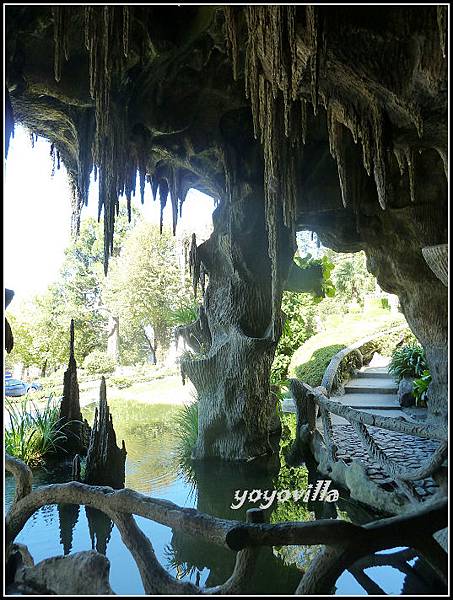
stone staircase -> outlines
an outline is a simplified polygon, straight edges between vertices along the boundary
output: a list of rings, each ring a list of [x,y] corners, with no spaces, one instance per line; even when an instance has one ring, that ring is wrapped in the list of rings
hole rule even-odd
[[[368,366],[361,369],[344,385],[344,395],[331,396],[331,400],[364,412],[397,418],[420,418],[427,409],[401,409],[398,400],[398,386],[388,371],[387,366]],[[368,455],[350,423],[343,418],[331,413],[331,418],[335,442],[338,448],[338,458],[349,464],[353,459],[359,459],[365,466],[367,474],[374,482],[387,491],[396,490],[396,485],[392,478]],[[396,462],[410,468],[414,469],[427,460],[437,448],[438,442],[431,441],[370,426],[369,431],[386,454]],[[416,491],[421,498],[428,498],[439,489],[431,477],[414,482]],[[282,411],[296,413],[295,401],[288,398],[282,402]],[[322,431],[322,419],[318,418],[317,427]]]
[[[398,386],[392,377],[388,372],[386,367],[363,367],[357,374],[344,385],[344,395],[338,396],[332,396],[332,400],[340,402],[345,405],[357,409],[378,414],[385,414],[389,416],[399,416],[404,414],[401,410],[398,400]],[[345,422],[342,418],[339,422]]]

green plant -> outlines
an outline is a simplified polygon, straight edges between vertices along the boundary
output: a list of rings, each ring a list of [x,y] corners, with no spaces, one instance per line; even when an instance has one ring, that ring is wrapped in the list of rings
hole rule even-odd
[[[37,408],[35,404],[27,399],[24,400],[18,405],[6,400],[6,409],[9,415],[9,427],[5,427],[5,449],[7,453],[20,459],[30,466],[36,466],[41,464],[45,461],[45,457],[55,452],[58,447],[58,442],[65,440],[66,436],[59,425],[59,405],[49,398],[46,406],[42,409]],[[29,407],[31,403],[32,413]]]
[[[400,381],[403,377],[414,378],[419,378],[427,368],[425,353],[423,347],[417,343],[413,343],[398,348],[394,351],[388,368],[389,373],[393,375],[396,381]]]
[[[199,304],[194,302],[181,306],[172,310],[169,314],[168,320],[170,325],[174,326],[178,326],[187,325],[195,321],[198,317]]]
[[[294,371],[297,378],[314,387],[321,385],[322,379],[325,371],[331,360],[334,355],[345,347],[343,344],[334,344],[314,351],[309,361],[295,367]]]
[[[427,402],[427,394],[429,386],[432,380],[432,378],[429,370],[425,369],[422,373],[421,377],[414,380],[413,385],[413,393],[415,400],[416,406],[426,406]]]
[[[333,297],[335,294],[335,286],[331,278],[331,274],[334,268],[334,264],[329,259],[327,255],[322,256],[320,259],[316,259],[312,258],[311,254],[307,254],[304,258],[298,256],[294,257],[294,262],[302,269],[306,269],[318,265],[321,269],[322,273],[321,290],[321,294],[315,293],[313,294],[314,298],[313,298],[316,303],[320,302],[325,297]]]
[[[106,353],[98,350],[95,350],[86,357],[83,364],[84,368],[91,374],[106,374],[113,373],[116,367],[116,362],[114,358]]]
[[[182,407],[177,416],[175,422],[175,435],[177,439],[176,453],[180,462],[186,461],[190,459],[192,451],[196,443],[198,435],[198,403],[197,401]]]

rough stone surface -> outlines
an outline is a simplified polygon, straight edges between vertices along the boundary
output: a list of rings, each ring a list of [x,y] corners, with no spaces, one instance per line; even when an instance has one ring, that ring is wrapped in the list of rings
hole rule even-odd
[[[386,431],[373,427],[369,427],[370,432],[377,443],[385,452],[387,456],[402,466],[415,469],[428,460],[438,446],[438,442],[423,439],[395,432]],[[383,488],[390,491],[398,489],[396,484],[380,465],[371,459],[350,424],[339,425],[334,427],[334,438],[339,450],[338,458],[349,464],[355,459],[359,459],[364,465],[369,478]],[[415,481],[414,485],[422,498],[435,494],[439,489],[434,480],[430,477],[420,481]]]
[[[114,430],[112,417],[110,414],[106,396],[106,387],[105,378],[102,377],[100,389],[100,395],[99,406],[96,408],[94,422],[89,443],[86,461],[84,482],[91,485],[105,485],[114,488],[123,488],[125,481],[125,472],[126,450],[124,440],[120,449],[116,444],[116,435]]]
[[[94,551],[86,551],[63,557],[56,557],[44,560],[33,567],[23,567],[17,572],[15,582],[19,587],[23,585],[41,595],[49,594],[54,595],[113,595],[109,582],[110,563],[106,557]]]
[[[391,5],[384,11],[378,6],[309,5],[185,6],[11,6],[6,7],[6,79],[12,110],[7,113],[7,133],[12,130],[12,117],[51,141],[54,160],[65,164],[74,190],[74,230],[78,228],[81,207],[88,197],[89,178],[94,163],[99,174],[100,210],[104,215],[106,267],[110,252],[119,195],[125,193],[129,207],[138,169],[142,197],[147,178],[155,194],[159,188],[162,209],[170,198],[174,228],[189,187],[211,194],[219,205],[213,237],[202,260],[209,280],[204,311],[213,337],[208,359],[186,369],[202,399],[203,420],[197,454],[240,458],[254,454],[267,446],[269,408],[267,379],[280,324],[280,299],[296,230],[313,229],[325,245],[339,251],[366,251],[369,268],[385,291],[398,295],[403,313],[425,349],[431,374],[429,420],[447,423],[447,289],[426,263],[421,249],[447,243],[448,98],[446,46],[448,6]],[[244,434],[260,395],[265,407],[254,438]],[[226,427],[239,432],[231,448],[210,443]],[[211,387],[199,374],[200,367],[211,373]],[[246,244],[249,234],[256,235],[256,245]],[[256,224],[246,222],[256,209]],[[272,321],[272,336],[263,335]],[[212,411],[204,410],[212,398]],[[238,312],[236,323],[230,311]]]
[[[401,407],[409,407],[415,405],[415,400],[413,394],[413,380],[409,378],[403,378],[400,382],[398,388],[398,400]]]

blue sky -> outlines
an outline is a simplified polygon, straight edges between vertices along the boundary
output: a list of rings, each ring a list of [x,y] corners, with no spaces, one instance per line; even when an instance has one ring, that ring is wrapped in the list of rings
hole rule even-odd
[[[70,242],[71,204],[67,173],[63,166],[51,176],[52,165],[49,141],[39,137],[33,148],[27,131],[19,125],[15,129],[14,137],[11,141],[4,174],[4,286],[15,291],[15,304],[36,293],[43,292],[56,278],[64,257],[64,250]],[[177,230],[201,231],[212,226],[213,199],[195,190],[191,190],[188,195]],[[159,202],[153,202],[149,184],[145,192],[145,203],[141,205],[139,194],[132,201],[141,210],[146,220],[159,223]],[[88,205],[82,212],[82,219],[87,216],[97,216],[97,185],[92,183]],[[168,202],[164,214],[164,225],[171,227],[171,208]]]

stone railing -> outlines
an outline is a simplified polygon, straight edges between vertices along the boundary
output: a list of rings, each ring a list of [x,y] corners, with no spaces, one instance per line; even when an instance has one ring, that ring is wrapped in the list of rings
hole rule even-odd
[[[297,412],[297,429],[295,451],[300,451],[300,444],[312,447],[318,414],[322,421],[322,439],[317,438],[318,449],[325,450],[326,463],[331,465],[338,463],[337,450],[333,434],[331,413],[342,417],[351,424],[361,443],[370,458],[387,472],[393,478],[398,487],[412,504],[420,501],[412,482],[431,476],[437,476],[441,481],[441,474],[445,475],[444,463],[447,457],[447,431],[417,422],[408,417],[404,420],[374,415],[340,404],[329,399],[332,392],[343,382],[346,361],[346,371],[362,366],[363,362],[361,350],[369,343],[384,336],[391,335],[407,329],[407,325],[400,325],[361,339],[335,354],[324,373],[321,386],[315,389],[295,379],[289,381]],[[441,442],[426,464],[415,470],[409,471],[396,464],[377,443],[366,427],[367,425]]]
[[[47,559],[35,566],[26,546],[13,543],[31,516],[43,506],[53,504],[77,504],[95,508],[106,514],[118,528],[123,542],[132,555],[138,567],[146,594],[241,594],[253,576],[256,560],[261,546],[302,545],[325,545],[302,577],[295,594],[329,594],[337,579],[345,569],[352,567],[354,576],[360,578],[369,563],[357,564],[358,560],[376,552],[401,546],[412,548],[429,563],[441,581],[447,583],[447,554],[432,536],[447,526],[447,501],[443,499],[422,507],[411,514],[378,521],[362,526],[339,520],[321,520],[305,522],[264,523],[264,511],[253,509],[248,511],[246,522],[221,519],[162,500],[151,498],[129,489],[115,490],[108,487],[92,486],[76,482],[48,485],[31,490],[32,476],[30,469],[18,460],[6,455],[5,468],[16,478],[16,497],[6,517],[6,543],[7,575],[16,587],[16,593],[34,592],[59,594],[113,594],[108,581],[109,564],[106,558],[94,552],[81,552],[73,555]],[[141,516],[203,540],[237,552],[235,566],[231,576],[224,584],[210,588],[202,588],[189,582],[182,582],[171,576],[160,564],[155,555],[151,542],[136,525],[133,515]]]
[[[333,465],[340,462],[337,455],[338,450],[334,438],[331,414],[341,417],[350,423],[370,458],[377,463],[390,475],[407,498],[413,503],[419,503],[420,500],[414,489],[412,482],[431,476],[439,475],[439,480],[444,484],[445,469],[444,465],[448,455],[448,432],[444,429],[429,424],[416,421],[377,415],[358,410],[329,399],[326,388],[321,386],[314,389],[297,379],[290,379],[290,388],[296,404],[297,420],[295,449],[300,452],[300,444],[313,449],[315,440],[326,458],[330,471]],[[389,457],[373,438],[366,426],[371,426],[390,431],[440,442],[437,448],[426,462],[418,468],[411,470],[402,466]],[[316,424],[319,411],[322,422],[322,436],[318,433]]]

